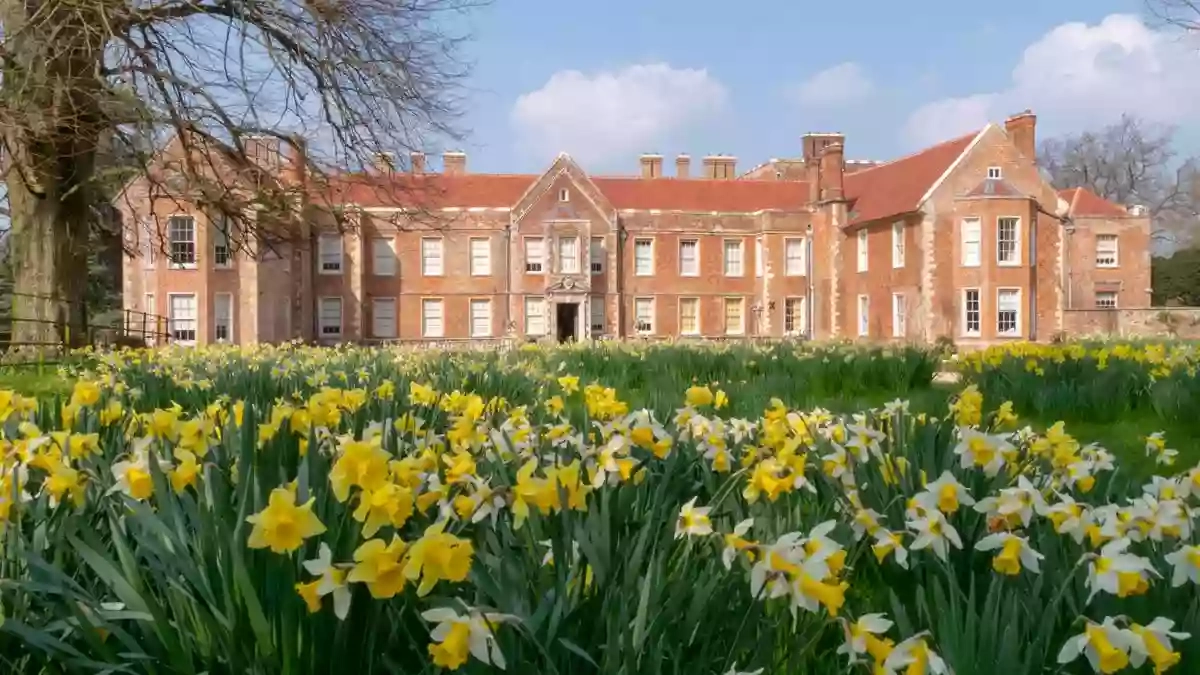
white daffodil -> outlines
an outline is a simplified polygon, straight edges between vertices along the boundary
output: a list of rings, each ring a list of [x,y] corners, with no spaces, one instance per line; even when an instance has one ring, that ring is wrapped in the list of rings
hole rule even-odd
[[[800,572],[799,565],[803,562],[805,554],[801,532],[792,532],[784,535],[763,550],[762,555],[752,567],[750,577],[751,593],[753,597],[770,599],[787,595],[790,590],[790,578]]]
[[[1026,538],[1007,532],[1001,532],[984,537],[975,545],[975,549],[981,551],[988,551],[1000,549],[1000,553],[995,556],[992,563],[994,569],[1001,574],[1016,575],[1020,573],[1023,565],[1034,573],[1039,573],[1039,561],[1045,557],[1032,548]]]
[[[1067,664],[1077,659],[1083,653],[1096,673],[1114,673],[1128,666],[1130,662],[1130,652],[1136,646],[1140,647],[1141,640],[1129,630],[1116,626],[1113,617],[1107,617],[1102,624],[1096,624],[1089,621],[1083,633],[1068,640],[1062,648],[1057,658],[1059,664]]]
[[[1001,489],[996,497],[989,497],[979,501],[975,506],[976,511],[990,515],[998,515],[1008,521],[1018,519],[1024,528],[1028,526],[1035,512],[1042,513],[1047,507],[1041,494],[1029,481],[1025,476],[1019,476],[1017,487]]]
[[[1144,494],[1152,496],[1160,500],[1171,500],[1186,497],[1188,493],[1186,487],[1182,485],[1180,477],[1166,477],[1157,475],[1151,477],[1151,482],[1142,486],[1142,490]]]
[[[845,448],[834,441],[832,444],[833,451],[821,457],[822,461],[822,469],[825,474],[831,478],[839,480],[850,473],[849,468],[849,454]]]
[[[334,566],[330,547],[324,542],[320,545],[317,558],[302,562],[304,569],[310,574],[320,577],[319,583],[316,589],[317,597],[323,597],[332,593],[334,611],[339,620],[344,620],[348,614],[351,602],[352,592],[346,582],[347,571]]]
[[[1149,575],[1158,575],[1148,559],[1125,552],[1131,543],[1129,539],[1122,538],[1107,543],[1089,565],[1087,585],[1090,590],[1089,600],[1101,591],[1120,597],[1139,594],[1148,587]]]
[[[722,551],[722,563],[727,570],[731,569],[734,560],[739,552],[746,551],[754,548],[755,543],[745,538],[754,522],[753,518],[748,518],[738,523],[731,534],[724,535],[724,541],[725,545]]]
[[[887,437],[884,433],[869,427],[864,424],[849,424],[846,429],[849,437],[845,445],[846,449],[852,453],[858,462],[864,464],[869,462],[871,456],[880,457],[882,450],[879,442]]]
[[[695,503],[698,498],[694,497],[681,508],[676,525],[675,534],[676,539],[686,536],[702,536],[711,534],[713,530],[709,516],[710,507],[696,507]]]
[[[1061,501],[1047,507],[1043,514],[1050,520],[1058,534],[1070,536],[1078,544],[1082,543],[1088,527],[1095,522],[1091,510],[1084,504],[1078,503],[1069,495],[1060,495]]]
[[[724,675],[761,675],[765,669],[759,668],[752,671],[741,671],[737,670],[737,666],[733,665]]]
[[[836,653],[848,655],[851,665],[858,663],[858,657],[868,652],[868,644],[870,640],[878,641],[877,636],[885,633],[892,628],[893,622],[887,619],[885,614],[876,613],[862,615],[856,622],[844,622],[844,632],[846,640],[838,649]]]
[[[929,548],[943,561],[947,560],[949,545],[961,550],[962,542],[957,531],[946,519],[940,511],[930,510],[926,516],[907,522],[908,527],[917,535],[910,548],[914,550]]]
[[[995,477],[1003,467],[1007,456],[1015,448],[1004,435],[989,434],[966,427],[959,427],[960,442],[954,448],[954,453],[960,457],[960,466],[964,469],[975,467],[981,468],[988,477]]]
[[[855,541],[861,540],[864,536],[873,536],[881,527],[880,521],[885,517],[872,509],[860,509],[856,510],[855,514],[851,523],[854,534]]]
[[[891,673],[902,671],[909,675],[944,675],[949,672],[944,660],[929,647],[923,634],[918,634],[903,641],[895,646],[884,662],[883,666],[884,672]]]
[[[1189,581],[1194,584],[1200,584],[1200,546],[1186,545],[1165,556],[1165,560],[1173,567],[1172,582],[1173,587],[1181,586]]]
[[[502,670],[505,668],[505,660],[496,642],[492,627],[504,622],[517,620],[514,616],[494,613],[484,613],[470,609],[465,616],[450,608],[434,608],[420,614],[426,622],[437,624],[429,636],[436,644],[430,645],[430,652],[435,664],[448,668],[452,662],[455,668],[465,662],[467,653],[485,664],[493,665]]]
[[[945,471],[937,480],[927,484],[926,489],[914,497],[915,501],[927,509],[931,510],[935,509],[947,514],[951,514],[957,511],[962,505],[969,506],[974,505],[975,501],[965,486],[963,486],[949,471]]]
[[[1184,640],[1190,638],[1190,633],[1172,631],[1174,624],[1173,620],[1159,616],[1146,626],[1131,624],[1129,631],[1141,639],[1141,649],[1130,649],[1130,664],[1136,668],[1141,666],[1148,657],[1154,665],[1156,674],[1161,673],[1180,662],[1181,654],[1173,650],[1171,639]]]
[[[908,550],[904,547],[901,532],[892,532],[881,527],[875,534],[875,542],[872,546],[872,551],[878,562],[882,563],[887,556],[894,553],[896,562],[902,569],[908,569]]]
[[[1172,465],[1178,455],[1178,451],[1167,447],[1164,432],[1153,432],[1146,438],[1145,451],[1146,456],[1154,458],[1156,463],[1167,466]]]
[[[1192,528],[1192,517],[1182,502],[1176,499],[1160,500],[1151,495],[1143,495],[1131,501],[1129,509],[1130,522],[1133,526],[1131,533],[1137,532],[1137,540],[1148,539],[1159,542],[1165,537],[1176,538],[1185,540],[1190,539]]]

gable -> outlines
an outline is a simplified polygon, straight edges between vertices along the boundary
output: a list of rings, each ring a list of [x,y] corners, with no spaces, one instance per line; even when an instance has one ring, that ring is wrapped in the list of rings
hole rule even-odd
[[[575,189],[576,193],[585,197],[586,201],[607,219],[613,219],[615,210],[612,204],[573,159],[565,153],[561,153],[547,170],[525,192],[513,208],[513,220],[519,220],[557,183],[560,177],[566,177]]]
[[[849,203],[847,225],[852,226],[916,211],[978,138],[987,132],[984,130],[944,142],[898,160],[846,174],[844,180],[845,195]]]

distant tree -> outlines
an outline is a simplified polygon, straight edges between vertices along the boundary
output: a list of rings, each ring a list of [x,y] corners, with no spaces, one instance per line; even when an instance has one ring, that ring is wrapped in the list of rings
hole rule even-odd
[[[1175,251],[1171,256],[1155,258],[1152,263],[1152,277],[1153,301],[1154,305],[1200,306],[1200,246]]]
[[[266,137],[281,145],[313,141],[322,153],[306,154],[307,167],[315,177],[332,166],[360,166],[379,152],[420,149],[431,136],[454,136],[458,84],[468,70],[457,56],[465,23],[458,15],[483,0],[0,0],[0,166],[3,170],[14,290],[15,312],[81,327],[90,241],[94,230],[114,229],[105,207],[113,189],[132,169],[150,175],[156,194],[182,196],[229,224],[232,246],[242,246],[292,213],[295,193],[263,177],[250,139]],[[171,137],[180,139],[180,159],[165,172],[151,173],[152,149]],[[51,330],[37,324],[14,325],[17,340],[38,341],[53,337]],[[127,161],[111,161],[114,152],[128,152]],[[52,297],[51,301],[31,300],[28,295]]]
[[[1061,188],[1084,187],[1111,201],[1124,205],[1138,204],[1146,207],[1152,218],[1154,236],[1177,247],[1186,245],[1195,239],[1200,208],[1200,162],[1195,158],[1179,158],[1173,147],[1175,130],[1170,127],[1150,124],[1126,114],[1118,122],[1098,130],[1045,140],[1039,150],[1039,165],[1046,171],[1055,186]]]

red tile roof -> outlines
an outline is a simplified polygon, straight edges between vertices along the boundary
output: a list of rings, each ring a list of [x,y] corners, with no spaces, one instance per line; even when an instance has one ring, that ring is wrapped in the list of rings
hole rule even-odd
[[[1129,215],[1128,211],[1120,205],[1110,201],[1085,188],[1072,188],[1058,191],[1059,196],[1070,204],[1069,214],[1073,216],[1114,217],[1125,217]]]
[[[593,182],[617,209],[652,209],[698,211],[751,212],[765,209],[798,210],[807,208],[808,186],[803,182],[764,180],[643,179],[632,177],[594,177]],[[357,174],[339,177],[330,181],[330,186],[315,197],[331,204],[353,203],[365,207],[411,205],[427,208],[458,207],[513,207],[539,177],[532,175],[470,174],[452,176],[437,174],[414,175],[401,173],[390,178]]]
[[[751,212],[765,209],[798,210],[808,208],[808,186],[805,182],[766,180],[718,180],[661,178],[655,179],[599,177],[591,179],[617,209],[649,209],[734,212]]]
[[[399,174],[389,177],[361,174],[348,174],[332,178],[324,189],[315,191],[314,197],[335,205],[351,203],[366,207],[411,205],[427,208],[460,207],[513,207],[538,179],[536,175],[478,174],[449,175],[439,174]],[[791,180],[722,180],[622,177],[592,177],[592,181],[617,209],[655,209],[681,211],[753,212],[766,209],[801,210],[808,207],[809,188],[807,182]],[[851,225],[914,211],[923,195],[964,151],[977,134],[971,134],[935,146],[901,159],[845,174],[845,194],[851,201]]]
[[[916,209],[921,198],[967,148],[979,132],[975,132],[931,147],[909,156],[874,167],[845,174],[845,194],[851,200],[849,225],[853,225],[910,212]]]
[[[986,179],[966,194],[965,197],[1017,197],[1024,196],[1019,190],[1003,179]]]
[[[388,206],[418,206],[424,208],[463,207],[509,207],[514,205],[538,177],[531,175],[482,174],[445,175],[441,174],[398,174],[390,177],[358,174],[350,174],[330,179],[327,189],[318,191],[314,198],[327,199],[329,204],[354,204],[365,207]]]

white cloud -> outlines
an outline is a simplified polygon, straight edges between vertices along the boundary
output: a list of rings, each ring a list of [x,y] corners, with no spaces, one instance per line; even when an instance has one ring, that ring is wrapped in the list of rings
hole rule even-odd
[[[845,62],[826,69],[815,74],[800,86],[796,93],[796,100],[803,105],[814,106],[836,106],[858,101],[870,95],[874,90],[874,84],[865,71],[856,62]]]
[[[620,70],[588,74],[575,70],[556,71],[541,89],[521,95],[512,108],[511,118],[521,149],[541,158],[548,158],[565,151],[581,162],[599,165],[620,161],[633,167],[637,153],[659,151],[658,145],[716,118],[727,105],[728,95],[726,88],[704,69],[678,69],[664,63],[632,65]]]
[[[1050,133],[1081,130],[1113,122],[1127,112],[1156,123],[1180,123],[1200,112],[1200,52],[1196,38],[1169,29],[1153,30],[1134,15],[1111,14],[1095,26],[1077,22],[1059,25],[1027,47],[1012,73],[1012,82],[1005,90],[937,100],[921,107],[909,117],[904,134],[913,145],[924,145],[957,136],[1027,108],[1037,113]]]

